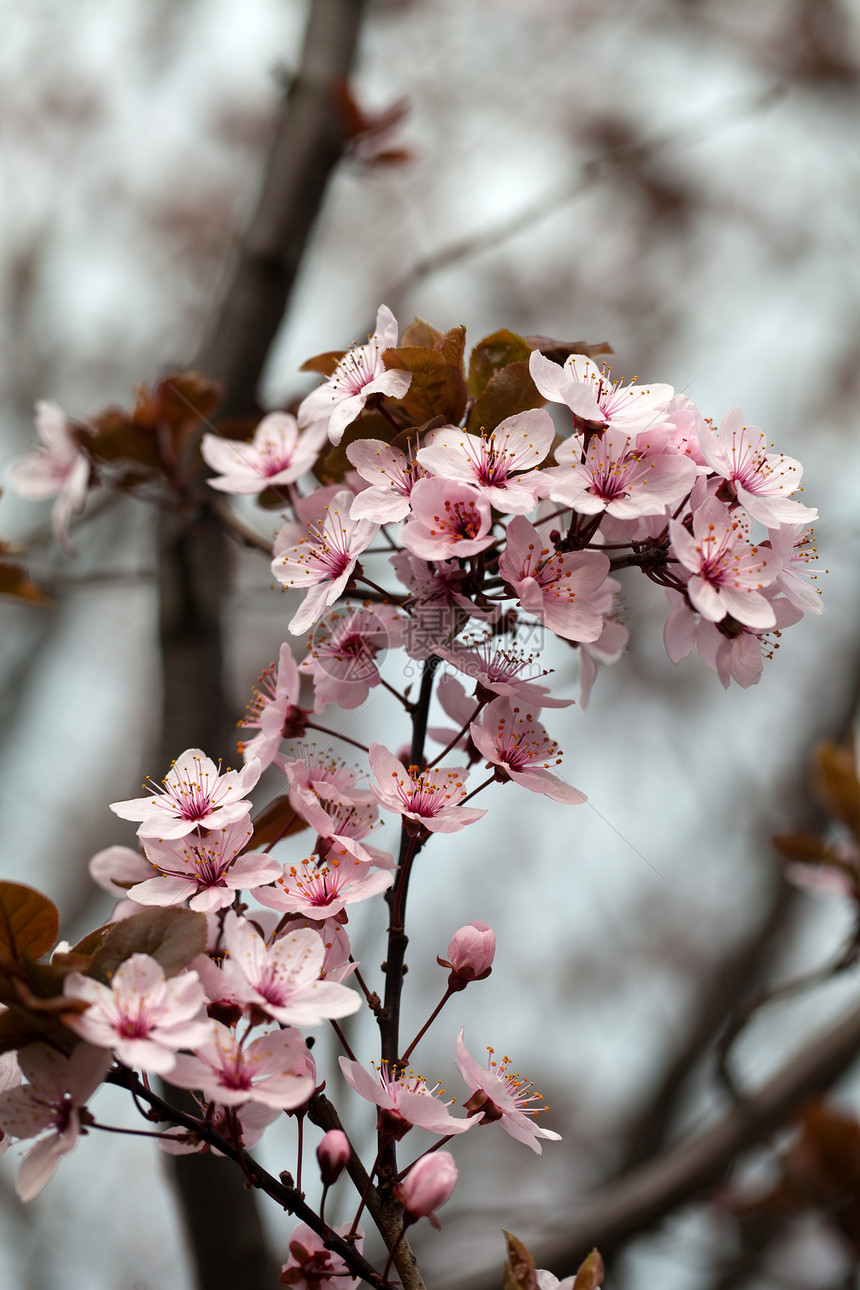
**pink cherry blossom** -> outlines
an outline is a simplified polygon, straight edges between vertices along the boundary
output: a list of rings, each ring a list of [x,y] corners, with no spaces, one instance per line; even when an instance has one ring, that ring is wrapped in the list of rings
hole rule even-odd
[[[535,1122],[537,1115],[549,1108],[533,1104],[544,1102],[542,1096],[533,1091],[533,1083],[517,1073],[510,1073],[510,1060],[507,1056],[497,1063],[494,1059],[494,1050],[490,1047],[487,1068],[481,1067],[465,1047],[462,1028],[457,1039],[457,1066],[472,1095],[465,1105],[470,1115],[482,1117],[478,1122],[483,1124],[500,1121],[503,1128],[515,1139],[526,1144],[539,1155],[542,1151],[539,1139],[561,1140],[560,1134],[539,1127]]]
[[[351,514],[354,519],[367,519],[379,524],[393,523],[405,519],[410,509],[410,495],[415,484],[426,473],[414,456],[411,440],[405,452],[380,440],[361,440],[348,444],[346,454],[361,478],[372,485],[357,494],[351,508]]]
[[[240,854],[252,837],[253,827],[246,817],[221,830],[188,836],[174,841],[144,840],[144,847],[148,860],[157,873],[129,889],[129,897],[142,905],[173,906],[189,901],[190,909],[206,912],[222,909],[231,904],[238,890],[252,890],[275,879],[280,872],[280,865],[269,856],[262,854]]]
[[[351,1147],[346,1134],[341,1130],[333,1129],[326,1132],[317,1147],[316,1153],[324,1186],[331,1186],[339,1177],[348,1163],[352,1153]]]
[[[259,760],[253,760],[239,772],[229,770],[222,774],[219,767],[199,749],[193,748],[185,751],[172,765],[160,788],[153,784],[154,792],[148,797],[111,803],[110,809],[123,819],[141,822],[137,832],[141,838],[174,839],[183,837],[199,828],[222,829],[250,814],[251,804],[244,796],[257,782],[262,770]]]
[[[783,563],[774,585],[781,590],[789,601],[805,613],[820,614],[823,610],[820,590],[810,584],[817,579],[817,567],[811,563],[816,557],[817,553],[812,541],[813,531],[800,525],[783,525],[778,528],[768,528],[769,544]]]
[[[315,855],[305,859],[298,865],[286,865],[273,886],[262,887],[255,891],[256,900],[267,907],[285,912],[298,913],[315,921],[323,921],[341,914],[347,905],[368,899],[382,892],[392,885],[395,875],[389,871],[370,872],[369,864],[353,859],[331,859],[329,863],[318,865]]]
[[[543,725],[529,712],[525,711],[506,698],[498,698],[490,703],[483,712],[480,723],[471,723],[471,734],[475,745],[490,764],[500,768],[502,778],[510,779],[524,787],[560,802],[579,804],[587,800],[585,795],[552,773],[548,767],[559,765],[562,760],[557,742],[550,739]]]
[[[655,424],[662,419],[674,392],[670,385],[656,383],[647,387],[631,384],[626,386],[611,380],[605,367],[601,370],[591,359],[583,355],[570,355],[562,367],[536,351],[531,354],[529,365],[532,378],[539,392],[550,401],[567,405],[578,419],[619,429],[630,435]]]
[[[472,922],[459,929],[454,935],[447,948],[448,960],[436,959],[441,966],[448,966],[451,971],[447,988],[460,991],[470,982],[484,979],[491,973],[496,945],[494,932],[486,923]]]
[[[75,550],[67,536],[70,516],[82,513],[85,505],[90,477],[90,460],[82,448],[80,438],[58,404],[40,400],[36,404],[35,426],[37,434],[44,446],[36,452],[14,459],[7,468],[7,481],[24,498],[38,501],[56,497],[52,512],[52,530],[55,538],[67,554],[74,554]]]
[[[728,688],[733,679],[744,690],[757,683],[762,677],[764,659],[771,656],[778,642],[770,638],[779,636],[781,629],[797,622],[803,616],[801,610],[784,597],[775,597],[770,600],[775,619],[774,627],[765,631],[753,629],[728,616],[716,624],[700,616],[680,594],[668,592],[673,608],[664,627],[664,644],[670,660],[676,663],[687,657],[695,645],[703,662],[717,673],[724,688]]]
[[[319,798],[312,789],[295,786],[291,791],[292,797],[304,819],[318,833],[318,843],[315,849],[322,861],[330,858],[342,860],[347,854],[358,860],[371,862],[378,867],[391,868],[393,861],[388,853],[371,846],[366,846],[361,843],[378,825],[378,809],[374,803],[359,803]]]
[[[310,674],[314,678],[316,700],[315,711],[320,712],[329,702],[350,710],[365,702],[370,689],[380,684],[380,677],[377,659],[380,654],[399,645],[403,634],[404,620],[395,608],[389,605],[374,605],[369,602],[356,610],[332,611],[317,624],[308,642],[308,653],[300,665],[300,671]]]
[[[768,454],[764,432],[757,427],[744,424],[741,410],[734,406],[726,412],[717,431],[704,424],[700,431],[700,442],[703,455],[713,470],[727,482],[729,497],[719,493],[721,500],[732,501],[736,498],[753,519],[767,525],[786,523],[810,523],[818,517],[818,511],[791,500],[790,495],[799,487],[802,474],[800,463],[781,454]]]
[[[406,768],[390,751],[381,745],[375,743],[370,746],[369,760],[377,782],[370,787],[377,800],[384,808],[407,818],[431,832],[447,833],[456,831],[482,818],[487,811],[458,805],[467,792],[464,783],[467,773],[466,768],[437,768],[420,773],[417,767]]]
[[[298,668],[289,645],[285,643],[281,646],[277,668],[273,665],[261,674],[249,705],[240,726],[248,729],[257,728],[260,733],[249,740],[239,742],[239,750],[246,764],[256,758],[264,769],[271,765],[283,738],[297,738],[306,728],[307,713],[297,705],[300,692],[300,678]]]
[[[602,551],[554,552],[544,544],[536,528],[523,516],[514,516],[507,527],[507,546],[499,561],[499,571],[512,586],[524,609],[562,638],[577,641],[596,641],[603,629],[603,619],[592,599],[609,573],[609,559]]]
[[[761,591],[779,574],[782,562],[772,550],[748,543],[746,526],[715,498],[710,497],[693,512],[692,536],[680,521],[672,520],[669,527],[672,551],[680,562],[692,575],[686,585],[687,593],[695,609],[705,618],[718,623],[729,614],[739,622],[755,629],[769,629],[776,624],[772,607]]]
[[[519,674],[534,663],[534,655],[525,653],[515,642],[505,646],[499,644],[498,637],[489,636],[482,639],[464,640],[448,646],[439,646],[434,652],[452,666],[475,681],[478,694],[482,689],[493,694],[515,698],[536,708],[561,708],[571,706],[575,700],[551,697],[548,687],[534,684],[535,677],[524,677]],[[549,674],[545,669],[536,675],[542,677]]]
[[[371,793],[358,787],[360,773],[358,768],[333,755],[329,751],[317,749],[316,745],[300,745],[290,758],[279,755],[275,758],[275,764],[288,778],[290,785],[290,800],[296,810],[303,813],[307,795],[299,790],[308,790],[314,795],[326,801],[349,803],[365,803],[372,800]]]
[[[272,1031],[246,1044],[240,1043],[235,1034],[219,1022],[210,1020],[208,1024],[208,1039],[196,1045],[196,1056],[180,1055],[166,1077],[169,1083],[182,1088],[198,1090],[208,1099],[225,1106],[240,1106],[249,1101],[256,1101],[286,1110],[292,1110],[306,1103],[314,1091],[315,1079],[307,1073],[307,1050],[299,1032],[292,1028]]]
[[[339,1063],[345,1079],[353,1091],[379,1108],[378,1130],[399,1140],[413,1125],[442,1136],[461,1133],[472,1127],[472,1120],[455,1118],[446,1109],[453,1101],[443,1102],[437,1092],[444,1092],[438,1084],[430,1088],[424,1078],[409,1070],[402,1070],[393,1075],[384,1060],[378,1068],[374,1063],[372,1073],[358,1062],[339,1057]]]
[[[453,557],[460,558],[475,555],[493,543],[491,502],[473,486],[455,481],[436,478],[426,478],[416,482],[411,495],[411,516],[401,531],[401,542],[412,554],[424,560],[445,560]]]
[[[434,1228],[439,1229],[440,1225],[435,1213],[451,1196],[458,1178],[458,1169],[450,1152],[440,1151],[420,1157],[395,1187],[394,1194],[404,1208],[404,1227],[421,1217],[427,1217]]]
[[[205,1018],[205,995],[196,972],[187,971],[167,980],[159,963],[146,954],[136,953],[122,963],[113,976],[110,987],[76,972],[68,974],[64,982],[65,997],[86,1001],[90,1005],[85,1012],[65,1014],[65,1024],[87,1042],[97,1047],[110,1049],[128,1066],[162,1074],[174,1068],[177,1049],[194,1046],[206,1038],[208,1024]]]
[[[129,889],[134,885],[144,881],[152,876],[152,867],[144,856],[128,847],[122,846],[113,846],[104,849],[94,855],[89,863],[89,872],[94,882],[105,890],[122,899],[127,897]]]
[[[37,1139],[22,1161],[17,1175],[16,1192],[22,1201],[30,1201],[50,1181],[62,1157],[74,1148],[86,1122],[86,1103],[101,1083],[112,1062],[111,1053],[81,1042],[68,1058],[43,1044],[30,1045],[19,1052],[20,1071],[29,1083],[0,1092],[0,1127],[11,1138],[23,1140]]]
[[[288,932],[269,946],[249,921],[229,910],[224,925],[224,940],[228,955],[222,969],[234,998],[244,1006],[254,1004],[283,1025],[310,1027],[318,1025],[325,1019],[348,1016],[357,1011],[362,1003],[357,992],[341,984],[320,979],[326,951],[323,939],[316,930],[302,929]]]
[[[353,520],[349,514],[354,495],[347,489],[340,489],[331,496],[319,497],[317,506],[303,508],[306,524],[288,523],[276,537],[272,573],[286,589],[309,588],[302,603],[288,625],[290,632],[296,635],[303,633],[337,600],[355,570],[358,556],[369,546],[379,529],[379,525],[368,520]]]
[[[559,465],[541,472],[541,489],[554,500],[565,503],[579,514],[597,514],[604,511],[609,515],[627,520],[644,515],[661,515],[669,504],[679,502],[691,489],[697,474],[695,463],[685,456],[651,452],[637,440],[632,443],[624,429],[607,429],[604,433],[592,436],[583,455],[577,436],[568,440],[555,452]]]
[[[231,440],[215,433],[204,434],[201,444],[201,454],[205,462],[219,474],[208,481],[210,486],[218,490],[234,494],[259,494],[271,487],[279,487],[295,481],[308,472],[318,456],[319,440],[308,434],[300,435],[296,418],[286,412],[273,412],[264,417],[257,428],[250,443]]]
[[[505,419],[489,434],[472,435],[453,426],[443,427],[430,433],[426,445],[417,452],[418,462],[434,475],[474,486],[499,512],[524,514],[532,510],[536,502],[538,476],[534,469],[544,460],[552,444],[555,432],[551,418],[546,411],[540,409],[521,412]]]
[[[326,1248],[322,1238],[308,1226],[300,1223],[293,1229],[289,1244],[290,1257],[282,1268],[278,1283],[292,1287],[296,1290],[354,1290],[359,1284],[358,1279],[350,1275],[348,1265],[340,1256]],[[339,1236],[345,1237],[351,1232],[351,1224],[346,1223],[332,1229]],[[360,1253],[363,1248],[363,1233],[359,1227],[356,1233],[355,1248]]]
[[[403,643],[411,658],[425,658],[435,651],[437,646],[447,643],[460,631],[467,621],[467,615],[485,620],[493,616],[493,612],[482,610],[461,592],[465,574],[458,560],[436,560],[432,565],[406,552],[399,552],[391,557],[391,563],[399,579],[411,591],[411,597],[405,608],[412,613],[404,626]]]
[[[412,374],[404,369],[387,369],[382,356],[385,350],[397,347],[398,327],[396,320],[388,307],[382,304],[378,311],[375,330],[365,345],[353,347],[339,362],[333,374],[303,400],[298,409],[299,426],[315,426],[320,423],[326,426],[329,439],[334,444],[339,444],[344,431],[359,415],[370,397],[376,394],[400,399],[407,392],[412,380]]]

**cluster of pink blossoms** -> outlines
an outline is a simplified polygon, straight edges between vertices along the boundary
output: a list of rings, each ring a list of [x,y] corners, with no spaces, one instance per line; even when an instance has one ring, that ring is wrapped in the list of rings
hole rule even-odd
[[[351,905],[384,896],[392,967],[411,868],[434,836],[478,825],[487,812],[472,797],[498,782],[573,806],[586,800],[560,773],[564,756],[541,716],[574,700],[551,694],[531,643],[548,631],[575,647],[580,659],[580,705],[585,706],[599,666],[616,662],[627,645],[616,572],[640,569],[669,599],[664,645],[674,662],[695,650],[725,685],[757,682],[771,635],[822,607],[810,577],[810,524],[818,514],[798,501],[800,464],[768,450],[763,433],[730,408],[717,427],[667,384],[619,386],[587,356],[572,353],[561,365],[536,349],[520,366],[534,384],[532,403],[558,404],[557,424],[544,406],[525,406],[486,426],[471,423],[474,395],[456,425],[439,414],[417,428],[407,400],[423,369],[402,367],[417,346],[397,350],[398,323],[383,305],[369,343],[353,348],[296,411],[266,416],[249,444],[204,435],[201,452],[221,493],[281,496],[285,510],[272,546],[272,572],[284,589],[298,593],[278,660],[262,674],[243,722],[242,770],[224,770],[199,749],[187,749],[145,796],[112,804],[115,815],[137,824],[139,847],[113,846],[93,857],[92,877],[121,900],[113,919],[122,924],[155,909],[192,911],[206,934],[186,962],[171,967],[138,947],[102,977],[73,954],[61,987],[70,1057],[37,1042],[0,1068],[0,1126],[8,1138],[36,1139],[18,1175],[21,1196],[34,1196],[94,1118],[85,1105],[113,1063],[195,1093],[202,1113],[197,1130],[181,1124],[162,1135],[165,1150],[202,1150],[213,1131],[246,1148],[281,1114],[306,1115],[318,1081],[305,1030],[330,1022],[344,1050],[328,1094],[351,1090],[376,1109],[380,1163],[415,1127],[444,1140],[493,1123],[536,1152],[560,1135],[538,1124],[544,1101],[506,1057],[482,1066],[452,1033],[451,1055],[468,1091],[462,1115],[409,1062],[430,1021],[405,1048],[396,1030],[402,975],[385,982],[385,1004],[358,971],[348,933]],[[330,1229],[324,1222],[325,1192],[353,1157],[350,1141],[338,1130],[325,1135],[319,1156],[324,1193],[318,1222],[294,1229],[282,1285],[348,1286],[363,1244],[356,1224]],[[86,457],[56,408],[42,404],[38,421],[46,449],[12,471],[19,488],[58,496],[61,532],[86,490]],[[413,720],[409,745],[364,744],[319,722],[358,707],[381,685],[394,693]],[[458,1179],[452,1155],[430,1149],[390,1184],[406,1227],[446,1202]],[[491,975],[496,939],[485,923],[461,927],[438,962],[451,973],[435,1018],[453,994]],[[382,1034],[381,1061],[357,1058],[337,1023],[366,1003],[376,1012]],[[397,688],[382,673],[397,651],[422,664],[420,695]],[[250,795],[265,770],[281,783],[276,803],[253,819]],[[328,750],[337,737],[362,750],[363,762],[351,766]],[[386,822],[400,831],[398,856],[373,844]],[[451,725],[430,721],[433,698]],[[486,772],[477,786],[468,779],[479,762]]]

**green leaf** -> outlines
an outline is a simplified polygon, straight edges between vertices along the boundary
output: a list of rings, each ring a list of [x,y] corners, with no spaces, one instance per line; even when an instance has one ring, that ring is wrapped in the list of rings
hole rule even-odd
[[[441,352],[421,346],[402,346],[384,351],[383,360],[388,369],[408,370],[413,373],[413,380],[405,396],[395,406],[402,409],[413,424],[419,424],[441,415],[448,424],[458,424],[463,416],[467,398],[465,381],[459,367],[447,361]]]
[[[492,374],[484,390],[474,403],[469,416],[467,428],[475,434],[482,430],[491,431],[505,419],[517,413],[532,409],[543,407],[545,400],[538,391],[530,375],[528,362],[512,362]]]
[[[510,1233],[503,1229],[507,1247],[508,1260],[505,1266],[505,1277],[503,1290],[538,1290],[538,1286],[535,1263],[532,1257],[524,1245]]]
[[[152,907],[121,921],[113,926],[92,958],[88,974],[107,985],[120,965],[136,953],[147,954],[159,963],[167,977],[175,976],[198,954],[206,948],[207,924],[205,914],[181,908]]]
[[[46,896],[24,885],[10,882],[0,882],[0,954],[15,962],[20,962],[25,954],[37,959],[49,951],[56,942],[59,930],[59,913],[56,906]]]
[[[469,364],[468,393],[470,397],[476,398],[482,393],[493,374],[513,362],[528,362],[532,348],[524,338],[506,329],[502,329],[482,339],[472,351]]]

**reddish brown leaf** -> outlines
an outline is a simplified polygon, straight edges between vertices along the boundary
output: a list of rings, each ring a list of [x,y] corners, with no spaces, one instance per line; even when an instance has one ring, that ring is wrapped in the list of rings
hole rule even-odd
[[[0,953],[13,962],[20,962],[25,954],[35,959],[48,952],[56,942],[59,929],[59,914],[57,908],[46,896],[24,885],[10,882],[0,882]]]
[[[562,365],[571,354],[581,354],[591,358],[614,353],[609,342],[590,343],[582,341],[560,341],[544,336],[533,335],[524,338],[532,349],[540,352],[552,361]]]
[[[337,366],[347,351],[328,351],[309,358],[300,366],[299,370],[317,372],[329,377],[333,374]]]
[[[412,383],[405,396],[396,406],[403,409],[411,423],[416,425],[441,415],[448,424],[458,424],[464,412],[467,398],[465,381],[459,368],[448,362],[440,351],[421,346],[401,346],[384,352],[383,359],[387,368],[405,369],[413,373]]]
[[[595,1247],[579,1267],[575,1277],[573,1290],[600,1290],[605,1274],[604,1262],[599,1252]]]
[[[23,566],[3,561],[0,565],[0,594],[34,604],[45,605],[51,604],[50,600],[29,577],[26,570]]]
[[[804,832],[777,835],[772,838],[773,847],[784,859],[806,863],[833,863],[835,858],[822,839]]]
[[[853,747],[842,747],[829,743],[818,748],[815,760],[815,786],[821,801],[830,813],[849,827],[860,841],[860,787],[855,756]]]
[[[535,1263],[532,1257],[524,1245],[510,1233],[503,1229],[507,1247],[508,1260],[505,1266],[505,1276],[503,1290],[538,1290],[538,1286]]]
[[[93,956],[88,975],[107,984],[117,969],[136,952],[146,954],[158,961],[167,977],[175,976],[198,954],[204,950],[207,937],[207,922],[204,914],[181,908],[152,907],[122,920],[111,928],[100,947]]]
[[[545,401],[538,391],[529,373],[528,362],[517,362],[509,363],[491,375],[484,390],[474,403],[469,416],[467,428],[475,434],[483,430],[490,432],[505,419],[517,413],[544,406]]]
[[[256,852],[267,846],[271,845],[282,838],[298,833],[309,827],[307,823],[290,804],[288,795],[276,797],[253,821],[253,834],[246,849]]]

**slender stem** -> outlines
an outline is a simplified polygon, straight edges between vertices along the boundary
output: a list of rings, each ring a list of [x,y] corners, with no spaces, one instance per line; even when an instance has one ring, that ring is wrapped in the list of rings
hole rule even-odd
[[[383,1273],[383,1278],[387,1279],[391,1266],[394,1260],[395,1254],[406,1232],[406,1224],[404,1224],[400,1233],[396,1241],[389,1254]]]
[[[366,745],[341,732],[329,729],[312,722],[307,722],[307,728],[332,737],[340,739],[365,752],[369,752],[369,747]]]
[[[264,849],[263,854],[268,854],[282,839],[289,831],[292,826],[298,818],[298,813],[294,811],[287,822],[274,838]]]
[[[457,805],[461,806],[471,799],[481,791],[496,780],[495,773],[488,778],[488,779],[478,786],[458,802]]]
[[[160,1139],[164,1136],[163,1132],[152,1130],[142,1130],[125,1128],[103,1124],[93,1120],[87,1127],[101,1131],[132,1136],[140,1136]]]
[[[297,1124],[297,1159],[296,1182],[296,1189],[302,1194],[302,1175],[303,1157],[304,1135],[303,1131],[304,1121],[304,1112],[299,1112],[296,1114]],[[321,1220],[322,1222],[322,1215],[320,1215]]]
[[[472,723],[489,700],[483,699],[477,703],[474,711],[453,738],[437,756],[431,761],[427,765],[426,769],[430,769],[445,757],[459,742],[469,729]]]
[[[358,1208],[346,1240],[354,1239],[357,1231],[359,1220],[369,1196],[373,1178],[378,1168],[385,1145],[386,1139],[382,1139],[379,1146],[376,1157],[367,1177],[367,1182],[361,1194]]]
[[[341,1028],[335,1020],[330,1018],[330,1023],[338,1038],[348,1058],[355,1062],[357,1059]]]
[[[406,1050],[400,1060],[400,1065],[405,1067],[413,1050],[439,1014],[446,1003],[454,992],[449,987],[441,1000],[428,1019],[419,1031]]]
[[[380,1005],[379,995],[375,992],[371,992],[364,980],[357,966],[356,965],[353,975],[356,982],[364,994],[368,1005],[375,1014],[378,1012]],[[355,963],[354,957],[350,954],[350,962]]]
[[[356,574],[355,582],[362,582],[381,595],[386,603],[401,604],[406,597],[398,594],[387,591],[376,583],[363,574]]]
[[[457,1135],[453,1134],[449,1134],[437,1140],[433,1145],[423,1152],[405,1168],[401,1172],[398,1176],[397,1181],[399,1182],[419,1160],[430,1154],[442,1148],[453,1139]]]
[[[380,676],[379,681],[380,685],[394,696],[404,707],[407,712],[412,714],[415,706],[403,695],[381,677]]]

